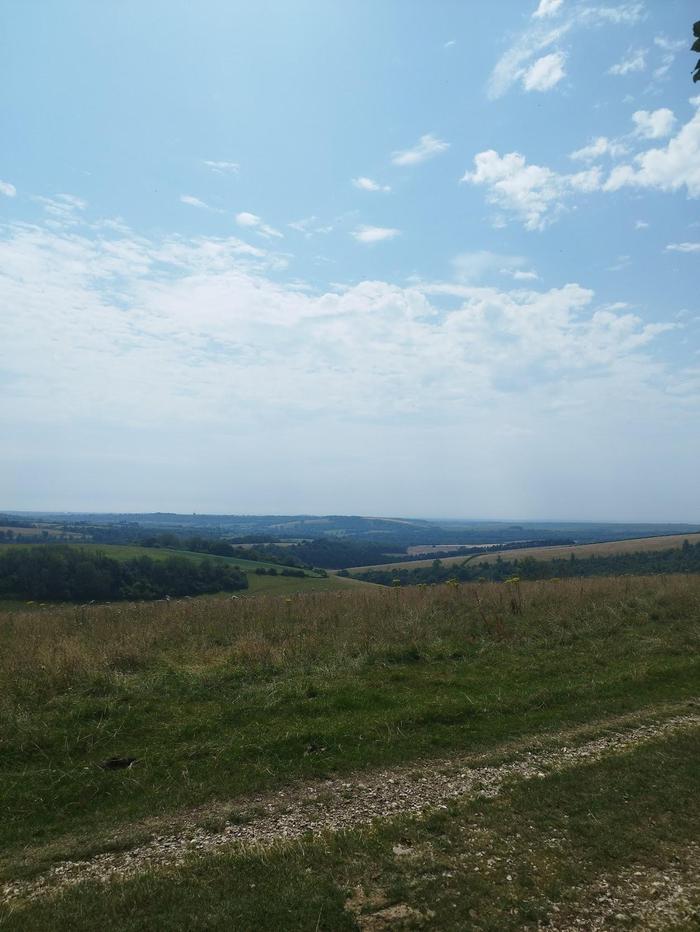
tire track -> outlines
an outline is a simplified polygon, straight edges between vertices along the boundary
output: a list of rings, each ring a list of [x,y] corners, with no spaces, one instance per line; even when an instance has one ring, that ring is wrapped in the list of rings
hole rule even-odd
[[[154,836],[149,842],[125,851],[99,854],[91,859],[61,862],[36,878],[6,882],[0,889],[0,903],[14,904],[57,893],[82,882],[124,879],[149,869],[176,866],[189,857],[232,845],[266,845],[293,840],[308,834],[352,829],[382,818],[419,814],[425,810],[445,807],[449,801],[461,798],[495,798],[512,781],[544,778],[549,774],[599,760],[608,754],[623,754],[637,745],[700,726],[700,713],[694,712],[602,735],[577,746],[560,746],[545,750],[525,752],[515,760],[496,766],[474,766],[474,757],[425,762],[415,766],[366,772],[347,778],[334,779],[247,799],[239,808],[240,820],[212,833],[193,823],[172,834]]]

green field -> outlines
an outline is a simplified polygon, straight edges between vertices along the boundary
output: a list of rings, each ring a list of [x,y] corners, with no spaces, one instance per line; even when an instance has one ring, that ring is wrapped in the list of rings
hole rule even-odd
[[[499,761],[532,743],[582,741],[576,729],[603,734],[614,716],[666,717],[696,698],[699,680],[700,577],[688,576],[574,580],[521,585],[447,586],[396,590],[350,584],[341,590],[273,598],[201,598],[176,602],[75,606],[9,613],[0,618],[0,773],[6,814],[0,825],[0,881],[33,879],[53,864],[126,849],[186,824],[207,831],[242,820],[251,796],[334,777],[360,781],[378,767],[398,767],[465,754],[486,754]],[[315,838],[301,847],[276,847],[271,855],[235,852],[152,873],[105,889],[88,884],[50,904],[8,907],[8,927],[90,928],[96,910],[104,910],[116,928],[177,928],[185,915],[187,928],[226,928],[234,919],[247,929],[251,910],[262,909],[259,928],[275,928],[277,910],[292,909],[289,928],[307,928],[307,870],[327,864],[309,902],[328,911],[319,928],[356,928],[358,919],[342,905],[363,876],[387,870],[386,855],[403,837],[431,838],[430,846],[444,846],[453,829],[428,814],[423,822],[381,824],[371,834]],[[263,875],[271,856],[282,885],[274,904],[260,902],[241,878],[266,891]],[[434,885],[421,886],[431,909],[451,909]],[[110,772],[99,765],[110,757],[135,757],[134,767]],[[399,894],[390,870],[381,899],[391,904]],[[560,880],[574,870],[576,846],[557,869]],[[665,796],[641,796],[639,804],[666,811]],[[210,926],[195,918],[201,901],[212,911]],[[488,819],[516,818],[493,802]],[[128,903],[141,902],[142,916],[128,918]],[[587,799],[591,784],[580,775],[577,792]],[[489,891],[468,889],[484,909]],[[617,832],[611,812],[595,812]],[[166,890],[177,885],[175,912]],[[467,801],[460,819],[476,818]],[[531,818],[547,820],[543,802]],[[681,780],[684,767],[674,764],[673,780]],[[685,825],[679,806],[672,825]],[[563,729],[575,729],[571,738],[558,737]],[[633,800],[644,788],[625,790]],[[529,818],[522,799],[519,818]],[[571,817],[583,818],[572,802]],[[236,889],[235,905],[225,890]],[[615,860],[609,850],[600,863]]]
[[[279,570],[278,564],[214,555],[205,553],[164,548],[149,548],[133,545],[124,545],[80,543],[78,544],[64,544],[60,545],[83,550],[93,553],[102,553],[114,559],[123,561],[145,556],[155,560],[160,560],[175,556],[183,556],[198,560],[208,559],[238,566],[246,572],[253,571],[257,568],[261,567],[266,569],[274,567]],[[15,543],[0,544],[0,549],[19,546]],[[21,545],[22,547],[45,546],[44,544],[33,544]]]

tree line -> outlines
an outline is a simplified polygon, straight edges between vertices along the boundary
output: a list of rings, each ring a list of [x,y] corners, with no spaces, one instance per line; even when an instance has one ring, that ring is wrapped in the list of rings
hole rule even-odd
[[[92,601],[147,600],[245,589],[248,585],[247,577],[238,569],[220,561],[190,559],[176,556],[158,560],[143,556],[124,561],[118,561],[104,554],[66,546],[54,545],[22,548],[8,548],[0,553],[0,598],[45,601]]]

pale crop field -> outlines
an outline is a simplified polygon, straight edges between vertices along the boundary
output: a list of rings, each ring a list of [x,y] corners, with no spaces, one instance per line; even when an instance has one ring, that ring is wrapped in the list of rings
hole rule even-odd
[[[499,558],[507,560],[529,557],[536,559],[566,559],[573,553],[577,558],[594,555],[603,556],[615,554],[680,548],[686,539],[691,545],[700,542],[700,533],[629,539],[587,544],[524,548],[505,550],[479,555],[469,561],[474,564],[493,563]],[[374,569],[394,569],[430,567],[433,562],[432,558],[420,561],[391,562],[386,564],[351,567],[348,571],[352,573],[359,573]],[[445,566],[462,564],[469,557],[461,556],[443,558],[440,562]]]

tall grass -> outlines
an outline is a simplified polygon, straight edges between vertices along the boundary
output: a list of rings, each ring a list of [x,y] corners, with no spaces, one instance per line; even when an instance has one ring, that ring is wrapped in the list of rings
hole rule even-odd
[[[441,659],[475,652],[489,642],[543,649],[587,636],[612,637],[620,626],[644,622],[700,619],[700,576],[639,577],[575,579],[509,584],[454,585],[400,589],[362,589],[306,594],[289,598],[207,599],[113,605],[34,608],[0,617],[0,692],[7,702],[31,696],[46,698],[96,682],[122,681],[126,676],[173,667],[194,672],[218,666],[237,667],[243,671],[299,670],[320,665],[330,669],[374,662],[404,662],[419,657]]]
[[[0,821],[0,873],[27,857],[28,845],[37,847],[33,858],[44,859],[43,845],[61,844],[67,858],[79,857],[119,827],[155,814],[164,815],[306,779],[491,747],[513,738],[697,697],[700,576],[655,576],[388,589],[367,587],[283,597],[205,598],[169,602],[30,609],[0,616],[0,783],[6,817]],[[137,758],[135,768],[112,773],[99,764],[114,756]]]

